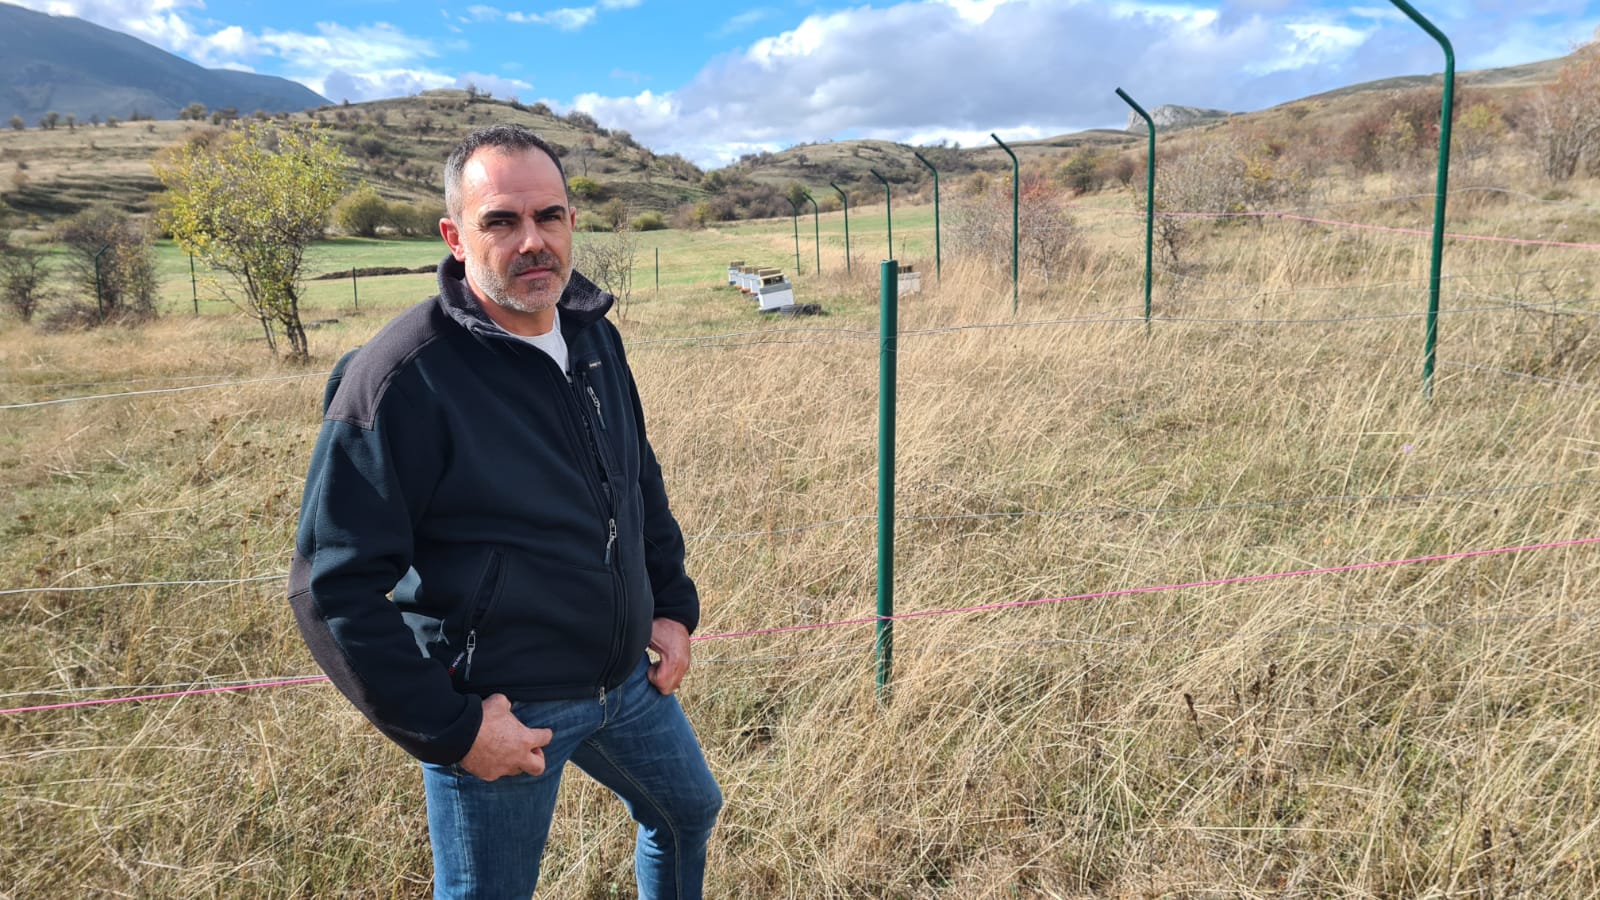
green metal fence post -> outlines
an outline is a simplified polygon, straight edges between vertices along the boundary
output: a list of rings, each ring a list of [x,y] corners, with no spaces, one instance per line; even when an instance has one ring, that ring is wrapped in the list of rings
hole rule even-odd
[[[1390,1],[1433,37],[1443,50],[1446,62],[1443,77],[1443,90],[1430,276],[1430,295],[1425,340],[1423,381],[1425,397],[1431,398],[1436,359],[1443,248],[1454,99],[1455,57],[1452,44],[1438,28],[1404,0]]]
[[[799,245],[798,230],[798,222],[799,206],[791,199],[785,196],[785,200],[790,204],[793,210],[795,250],[795,262],[796,275],[802,274]]]
[[[98,320],[100,324],[104,324],[104,308],[100,262],[100,258],[112,245],[106,244],[94,255],[95,280]]]
[[[194,316],[198,316],[198,300],[197,283],[194,260],[194,256],[190,252],[189,259]]]
[[[1004,149],[1013,162],[1013,316],[1017,314],[1018,306],[1020,223],[1019,211],[1020,165],[1014,152],[996,135],[991,132],[991,138]]]
[[[850,246],[848,217],[848,195],[834,183],[830,182],[830,186],[840,195],[843,206],[844,216],[844,225],[845,251],[847,267],[847,275],[851,270]]]
[[[359,309],[359,299],[357,275],[356,267],[352,267],[351,272],[353,300],[354,308],[358,313]]]
[[[894,604],[893,599],[895,450],[895,402],[896,398],[898,262],[892,258],[881,263],[880,324],[879,482],[878,503],[877,610],[878,617],[875,644],[877,664],[876,682],[879,700],[887,700],[892,673]]]
[[[655,266],[655,291],[659,294],[660,284],[659,248],[659,247],[654,248]]]
[[[814,240],[816,251],[816,274],[821,275],[820,240],[820,215],[819,208],[813,196],[808,191],[802,190],[803,196],[812,203],[814,214]]]
[[[936,252],[936,276],[942,283],[942,246],[940,232],[940,205],[939,172],[931,163],[918,152],[913,151],[915,157],[927,167],[933,175],[934,186]]]
[[[1115,92],[1146,121],[1148,133],[1147,188],[1146,242],[1145,267],[1145,310],[1144,315],[1148,331],[1151,319],[1152,274],[1153,270],[1153,234],[1155,175],[1156,169],[1156,130],[1153,120],[1143,108],[1119,86]]]
[[[892,202],[889,182],[879,173],[874,169],[868,170],[884,185],[886,200],[886,219],[888,238],[888,259],[895,259],[892,236]]]

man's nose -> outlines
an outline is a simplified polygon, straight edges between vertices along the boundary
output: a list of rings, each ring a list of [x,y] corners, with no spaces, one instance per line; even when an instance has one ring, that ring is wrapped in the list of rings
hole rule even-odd
[[[542,251],[544,244],[536,222],[529,221],[522,228],[519,236],[518,253],[536,253]]]

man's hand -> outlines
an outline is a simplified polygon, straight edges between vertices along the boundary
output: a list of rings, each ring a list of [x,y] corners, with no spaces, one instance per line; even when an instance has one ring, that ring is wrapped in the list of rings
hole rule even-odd
[[[542,749],[554,737],[550,729],[531,729],[525,726],[512,714],[510,701],[502,694],[493,694],[482,702],[482,722],[471,749],[460,761],[461,767],[483,781],[492,781],[503,776],[520,774],[541,775],[545,769],[545,761]]]
[[[655,618],[652,624],[652,632],[648,647],[659,655],[659,659],[650,665],[647,678],[661,694],[670,695],[676,690],[690,666],[691,646],[688,631],[683,624],[675,620],[664,618]]]

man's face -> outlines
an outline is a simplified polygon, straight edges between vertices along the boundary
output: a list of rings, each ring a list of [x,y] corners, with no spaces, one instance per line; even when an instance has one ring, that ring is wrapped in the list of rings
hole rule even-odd
[[[441,233],[456,259],[465,263],[468,283],[478,299],[517,313],[538,314],[555,307],[570,277],[575,210],[568,205],[565,185],[553,160],[537,149],[510,152],[487,147],[470,157],[462,173],[459,215],[441,221]]]

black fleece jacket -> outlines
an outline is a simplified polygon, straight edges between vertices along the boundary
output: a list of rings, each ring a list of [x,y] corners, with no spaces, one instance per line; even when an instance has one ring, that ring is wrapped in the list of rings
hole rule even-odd
[[[571,383],[546,354],[493,326],[466,285],[462,265],[448,256],[439,267],[440,294],[396,317],[348,362],[326,412],[307,477],[289,585],[290,603],[312,654],[337,687],[386,735],[423,762],[457,763],[471,747],[481,721],[481,697],[502,692],[514,701],[589,697],[618,686],[646,650],[653,618],[666,617],[695,629],[700,609],[695,586],[685,572],[683,534],[672,515],[618,332],[604,317],[613,299],[575,272],[558,306],[572,366]]]

